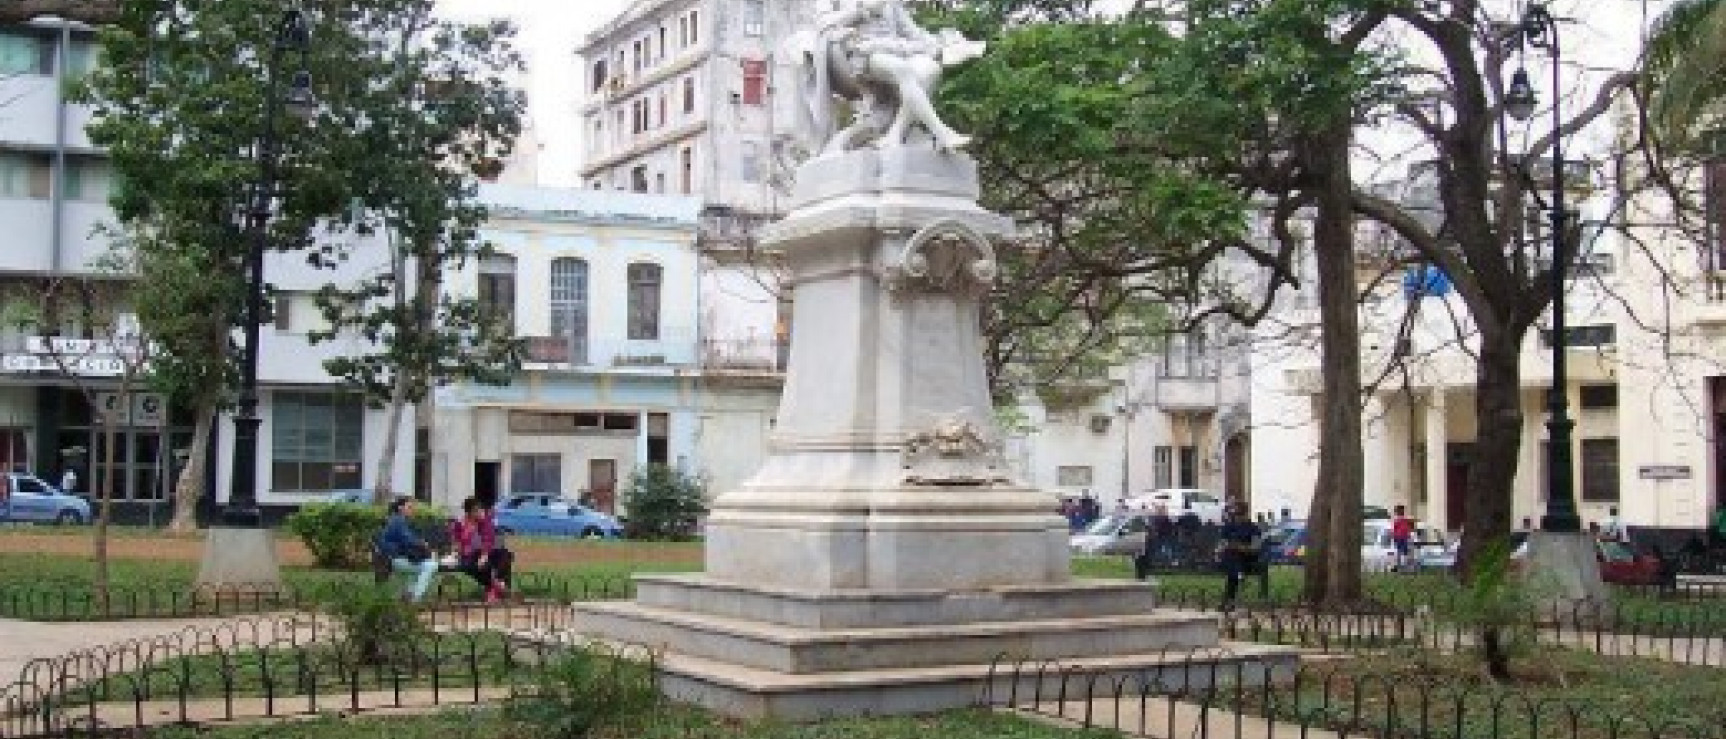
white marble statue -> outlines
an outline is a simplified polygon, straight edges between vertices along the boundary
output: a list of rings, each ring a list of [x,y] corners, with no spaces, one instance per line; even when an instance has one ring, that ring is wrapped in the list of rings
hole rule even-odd
[[[951,28],[933,34],[918,26],[900,0],[841,0],[837,8],[820,15],[814,28],[793,40],[801,60],[804,127],[812,150],[820,156],[861,148],[871,142],[878,148],[905,146],[915,126],[929,132],[937,148],[947,152],[964,147],[970,140],[941,121],[930,97],[944,69],[980,55],[985,44],[968,40]],[[836,121],[841,101],[849,102],[853,120],[841,128]]]

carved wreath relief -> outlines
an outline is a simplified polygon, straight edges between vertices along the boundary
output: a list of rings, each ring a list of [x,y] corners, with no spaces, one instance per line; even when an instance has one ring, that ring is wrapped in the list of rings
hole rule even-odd
[[[984,431],[971,421],[958,417],[942,420],[934,428],[912,435],[907,441],[904,452],[905,484],[921,486],[983,486],[1008,482],[999,444],[986,438]]]
[[[998,276],[999,268],[994,251],[988,239],[974,229],[958,221],[946,220],[925,227],[910,238],[895,260],[886,270],[887,288],[896,295],[911,292],[949,292],[969,296],[984,294]]]

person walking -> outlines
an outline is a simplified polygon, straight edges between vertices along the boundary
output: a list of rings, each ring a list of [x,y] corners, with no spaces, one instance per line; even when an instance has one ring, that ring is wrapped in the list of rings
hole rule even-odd
[[[384,527],[377,540],[377,548],[380,554],[388,560],[396,571],[409,573],[415,576],[404,596],[415,604],[423,601],[438,571],[439,564],[430,547],[413,528],[410,521],[414,505],[413,498],[404,496],[392,501],[389,506],[389,516]]]
[[[452,522],[451,537],[455,547],[457,562],[456,569],[471,576],[484,591],[486,604],[495,604],[507,596],[511,553],[499,545],[495,522],[489,509],[481,504],[477,498],[469,497],[462,503],[463,515]]]
[[[1226,612],[1234,609],[1243,577],[1255,568],[1262,535],[1260,528],[1248,518],[1244,504],[1235,503],[1225,508],[1224,519],[1219,535],[1219,558],[1225,577],[1225,584],[1222,601],[1222,609]]]

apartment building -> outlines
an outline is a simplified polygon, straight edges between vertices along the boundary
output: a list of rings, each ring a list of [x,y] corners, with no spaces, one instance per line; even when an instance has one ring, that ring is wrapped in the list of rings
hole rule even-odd
[[[81,492],[97,489],[110,475],[122,518],[165,520],[169,492],[189,453],[194,419],[190,411],[149,392],[120,395],[121,353],[131,338],[124,295],[128,277],[100,266],[112,243],[100,227],[113,219],[107,204],[112,179],[107,159],[85,134],[91,111],[63,99],[64,84],[95,62],[93,31],[53,19],[0,28],[0,234],[0,293],[26,301],[66,277],[87,281],[63,309],[53,336],[9,322],[0,328],[0,466],[28,469],[54,483],[74,471]],[[362,348],[354,337],[312,346],[304,335],[324,326],[313,296],[322,285],[355,279],[388,264],[382,239],[354,236],[333,245],[353,257],[335,271],[313,269],[296,255],[270,255],[265,270],[278,292],[274,324],[262,330],[260,364],[262,434],[257,466],[261,502],[266,508],[298,505],[328,491],[369,485],[383,447],[384,417],[342,390],[323,369],[322,360]],[[214,463],[208,486],[216,499],[226,499],[232,459],[232,422],[220,418],[211,445]],[[398,444],[395,488],[412,489],[414,439]],[[116,317],[121,330],[99,332],[80,316],[93,309]],[[111,459],[104,446],[103,421],[114,419],[119,432]]]

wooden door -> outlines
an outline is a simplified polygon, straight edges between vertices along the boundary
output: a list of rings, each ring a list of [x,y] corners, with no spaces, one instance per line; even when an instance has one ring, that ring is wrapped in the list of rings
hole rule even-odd
[[[616,513],[616,496],[617,476],[616,461],[611,459],[594,459],[589,461],[588,490],[596,509],[608,513]]]

